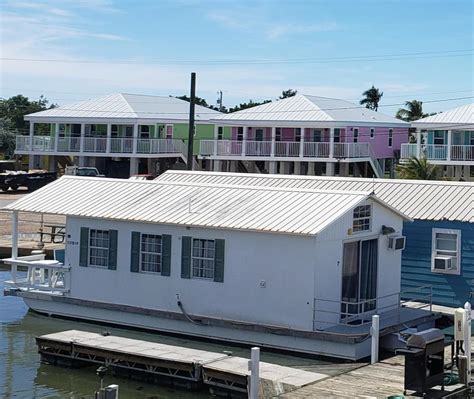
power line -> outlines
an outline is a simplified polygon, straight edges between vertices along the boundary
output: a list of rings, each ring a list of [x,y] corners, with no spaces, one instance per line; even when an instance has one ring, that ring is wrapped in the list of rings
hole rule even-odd
[[[163,112],[141,111],[126,111],[104,110],[77,108],[60,107],[44,110],[45,111],[63,110],[81,112],[102,113],[121,114],[132,115],[136,114],[151,115],[188,115],[190,112]],[[312,112],[314,113],[328,111],[335,111],[355,109],[367,110],[365,107],[355,105],[350,107],[324,108],[319,108],[318,110],[312,109],[285,110],[267,111],[248,111],[255,107],[244,109],[237,111],[247,114],[272,114],[289,113]],[[474,98],[474,96],[467,96],[463,97],[450,98],[442,99],[421,101],[423,104],[456,101]],[[383,107],[404,106],[406,103],[394,103],[390,104],[379,105],[379,108]],[[197,110],[196,115],[215,115],[216,117],[217,112],[198,112]],[[29,108],[32,106],[20,106],[16,108]],[[227,115],[231,116],[235,113],[231,113],[227,114],[220,114],[223,115]]]
[[[72,59],[61,59],[27,58],[0,57],[0,60],[5,61],[31,62],[60,63],[99,64],[130,65],[147,65],[151,64],[162,65],[255,65],[282,64],[328,63],[338,62],[363,61],[379,61],[428,58],[437,58],[467,56],[473,55],[474,48],[469,49],[449,50],[425,52],[400,53],[396,54],[362,55],[339,57],[313,58],[259,59],[197,60],[158,60],[158,59],[139,61],[141,60],[94,60]]]

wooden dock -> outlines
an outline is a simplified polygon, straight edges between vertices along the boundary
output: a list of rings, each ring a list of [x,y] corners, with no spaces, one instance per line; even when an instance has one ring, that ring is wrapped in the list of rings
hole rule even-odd
[[[36,339],[42,362],[70,367],[81,367],[93,364],[105,365],[118,375],[135,378],[141,378],[153,383],[171,383],[176,386],[181,386],[191,389],[206,387],[246,394],[247,390],[249,373],[247,369],[248,359],[223,354],[121,337],[73,330],[40,336]],[[261,362],[260,367],[261,373],[260,396],[267,398],[289,392],[328,377],[327,375]]]

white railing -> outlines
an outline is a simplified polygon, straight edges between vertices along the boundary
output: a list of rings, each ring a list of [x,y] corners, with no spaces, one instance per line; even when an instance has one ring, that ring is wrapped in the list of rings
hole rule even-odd
[[[404,159],[408,159],[413,157],[417,157],[417,145],[415,144],[410,144],[406,143],[401,145],[401,158]]]
[[[272,157],[272,141],[249,141],[225,140],[202,140],[200,143],[200,155],[205,156],[251,156]],[[274,141],[274,147],[273,156],[287,158],[300,157],[301,153],[301,146],[303,149],[303,158],[329,158],[330,152],[330,142],[304,142],[302,147],[300,142]],[[334,143],[334,158],[370,158],[373,154],[369,143]]]
[[[100,138],[92,137],[84,137],[84,152],[105,153],[106,151],[107,142],[107,138],[105,137],[98,137]]]
[[[132,138],[111,138],[110,145],[110,152],[113,153],[132,153],[133,151],[133,143],[134,139]]]
[[[70,287],[70,268],[55,260],[45,260],[45,254],[39,254],[37,255],[23,256],[16,259],[8,258],[2,261],[11,266],[11,280],[5,282],[6,287],[16,289],[27,290],[25,291],[34,290],[56,292],[67,292]],[[19,272],[18,267],[26,269],[26,274]]]
[[[142,154],[150,154],[173,153],[179,153],[186,154],[187,149],[182,140],[172,139],[138,139],[136,152]]]
[[[304,157],[317,158],[328,158],[330,153],[330,143],[328,142],[305,142],[304,145]]]
[[[59,137],[58,140],[57,147],[57,151],[60,152],[80,152],[81,138],[79,137]]]
[[[456,161],[474,161],[474,145],[452,145],[451,148],[451,160]]]
[[[26,150],[30,150],[30,137],[28,136],[16,136],[16,149],[21,151]]]
[[[429,161],[430,160],[447,161],[449,153],[452,161],[474,161],[474,145],[453,145],[449,148],[447,145],[429,144],[423,144],[420,148],[420,155],[425,155]],[[417,148],[417,144],[402,144],[401,149],[401,159],[407,159],[413,157],[418,157]]]
[[[48,136],[33,136],[33,146],[32,150],[35,151],[47,152],[54,151],[55,144],[54,141],[54,137]]]

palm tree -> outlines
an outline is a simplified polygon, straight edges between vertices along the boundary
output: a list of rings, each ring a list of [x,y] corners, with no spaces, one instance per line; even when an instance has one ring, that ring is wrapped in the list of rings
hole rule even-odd
[[[405,104],[406,108],[402,108],[398,110],[396,114],[396,118],[403,120],[408,122],[420,119],[424,117],[428,116],[428,114],[423,113],[422,101],[412,100],[414,101],[406,101]]]
[[[397,171],[401,178],[406,179],[431,180],[436,180],[438,175],[438,167],[428,162],[428,160],[424,154],[421,158],[412,157],[405,163],[397,166]]]
[[[379,110],[378,109],[379,103],[380,102],[382,97],[383,97],[383,92],[373,86],[372,87],[364,92],[363,91],[363,96],[366,96],[360,102],[361,105],[365,105],[366,107],[375,111]]]

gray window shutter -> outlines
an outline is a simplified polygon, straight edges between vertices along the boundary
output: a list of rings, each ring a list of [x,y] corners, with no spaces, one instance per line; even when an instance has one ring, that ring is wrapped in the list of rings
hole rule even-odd
[[[182,239],[182,246],[181,269],[181,278],[184,278],[189,279],[191,276],[191,241],[192,241],[191,237],[187,236],[183,236]]]
[[[162,234],[162,243],[161,266],[161,275],[164,276],[170,276],[170,272],[171,252],[171,244],[172,240],[171,235]]]
[[[215,242],[215,256],[214,277],[214,281],[217,282],[223,282],[224,280],[224,269],[225,247],[225,240],[221,239],[216,239]]]
[[[130,271],[133,272],[139,272],[140,254],[140,232],[132,232],[131,237],[131,254]]]
[[[109,262],[108,269],[112,270],[116,270],[117,266],[117,247],[118,231],[116,230],[109,230]]]
[[[87,267],[88,265],[88,255],[89,233],[89,228],[85,227],[81,227],[80,234],[80,248],[79,261],[79,265],[83,267]]]

